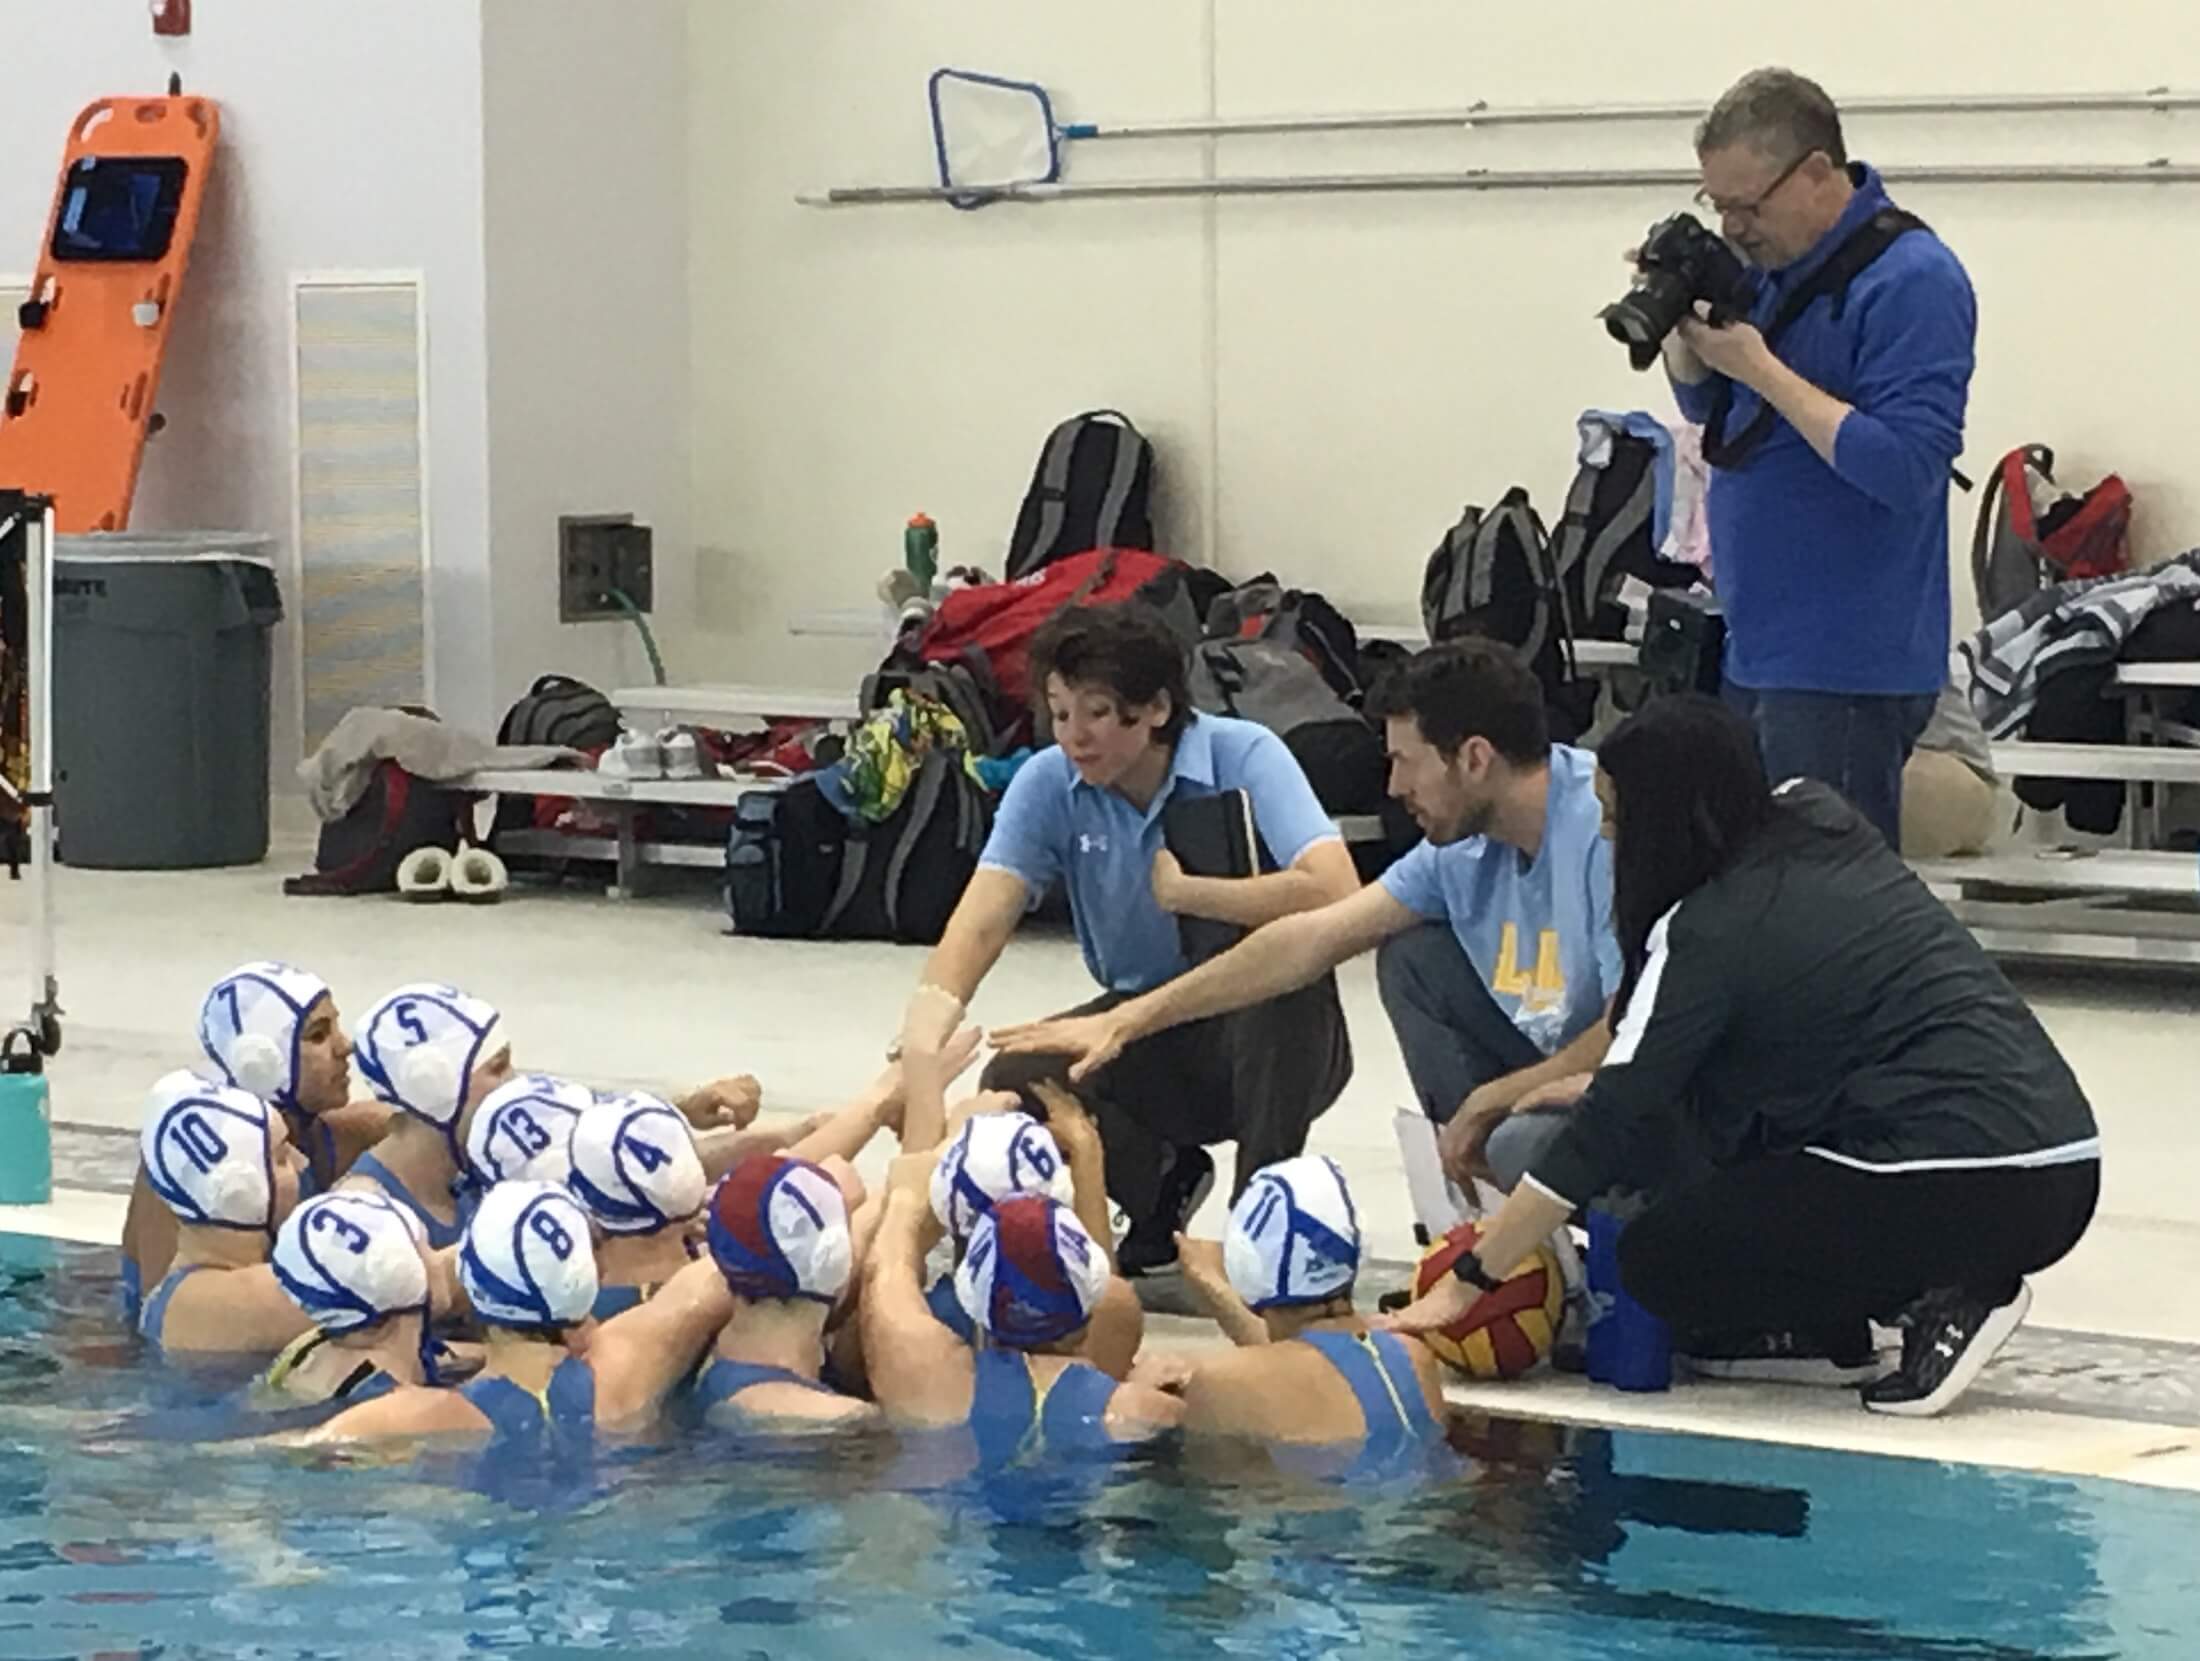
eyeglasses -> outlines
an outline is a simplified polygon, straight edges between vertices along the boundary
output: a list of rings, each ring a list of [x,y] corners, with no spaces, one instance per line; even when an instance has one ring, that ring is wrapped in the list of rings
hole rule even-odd
[[[1693,199],[1700,208],[1722,219],[1756,219],[1772,197],[1819,151],[1813,150],[1805,152],[1790,162],[1754,200],[1740,203],[1720,203],[1705,190],[1698,190]]]

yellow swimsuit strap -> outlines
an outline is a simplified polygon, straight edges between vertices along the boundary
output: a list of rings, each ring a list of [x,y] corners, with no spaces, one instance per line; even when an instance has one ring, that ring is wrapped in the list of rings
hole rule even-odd
[[[327,1340],[327,1335],[317,1327],[297,1336],[279,1352],[264,1376],[263,1383],[268,1389],[281,1389],[288,1378],[314,1354]]]

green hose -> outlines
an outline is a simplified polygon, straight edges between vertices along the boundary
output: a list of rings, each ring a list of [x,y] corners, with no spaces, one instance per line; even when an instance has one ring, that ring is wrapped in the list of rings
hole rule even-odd
[[[662,686],[667,684],[667,676],[663,660],[645,615],[623,591],[613,588],[608,591],[608,597],[623,610],[639,631],[655,677],[655,684]]]

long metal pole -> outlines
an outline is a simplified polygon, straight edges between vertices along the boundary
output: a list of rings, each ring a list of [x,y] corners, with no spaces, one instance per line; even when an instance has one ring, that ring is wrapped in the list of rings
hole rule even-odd
[[[31,1029],[42,1045],[58,1033],[58,996],[53,889],[52,612],[55,520],[51,501],[37,502],[24,525],[26,616],[26,675],[28,760],[25,823],[28,856],[32,1001]]]
[[[1140,199],[1357,194],[1396,192],[1543,190],[1695,186],[1700,177],[1693,169],[1644,169],[1482,170],[1438,173],[1266,175],[1231,178],[1008,186],[995,188],[920,186],[846,187],[797,195],[801,206],[840,207],[945,201],[962,205]],[[1997,184],[2186,184],[2200,182],[2200,165],[2176,164],[2163,159],[2143,164],[1937,165],[1884,168],[1886,178],[1899,183]]]
[[[1171,120],[1125,123],[1068,123],[1061,128],[1064,139],[1101,141],[1548,125],[1697,120],[1710,106],[1710,100],[1687,102],[1502,106],[1479,104],[1448,110]],[[1843,115],[1930,115],[2045,114],[2200,109],[2200,94],[2159,87],[2142,91],[1944,96],[1934,95],[1865,97],[1841,100]]]

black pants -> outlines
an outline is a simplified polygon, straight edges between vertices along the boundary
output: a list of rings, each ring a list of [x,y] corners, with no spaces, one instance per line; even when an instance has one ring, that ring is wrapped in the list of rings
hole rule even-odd
[[[1170,1029],[1139,1040],[1077,1089],[1102,1131],[1109,1193],[1135,1223],[1153,1215],[1159,1204],[1159,1185],[1177,1147],[1235,1141],[1238,1191],[1262,1167],[1302,1152],[1309,1126],[1336,1101],[1351,1076],[1352,1051],[1333,974],[1304,989],[1245,1009]],[[1060,1055],[1003,1055],[988,1064],[982,1082],[986,1089],[1017,1090],[1040,1078],[1062,1078],[1068,1063]],[[1129,999],[1109,993],[1070,1012],[1071,1016],[1101,1012]]]
[[[1681,1333],[1822,1331],[1890,1317],[1929,1291],[1957,1288],[1998,1303],[2015,1294],[2017,1279],[2058,1262],[2075,1244],[2092,1218],[2100,1187],[2098,1161],[2030,1169],[1997,1168],[1876,1175],[1805,1153],[1736,1165],[1663,1197],[1630,1224],[1619,1242],[1622,1280],[1634,1298]]]

